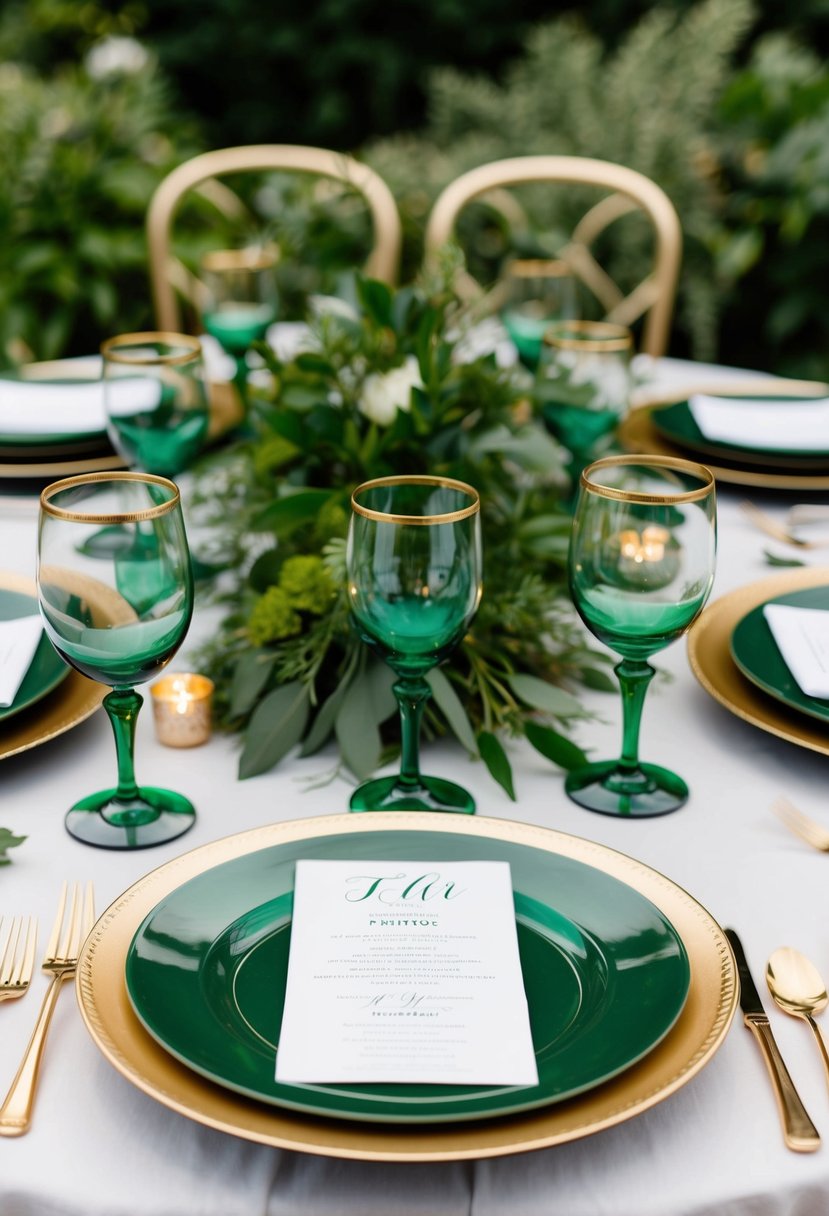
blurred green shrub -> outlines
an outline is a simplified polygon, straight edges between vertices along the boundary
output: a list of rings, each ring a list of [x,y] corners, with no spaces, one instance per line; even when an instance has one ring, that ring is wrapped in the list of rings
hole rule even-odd
[[[93,351],[106,335],[150,326],[151,317],[143,223],[148,201],[157,183],[175,164],[198,149],[194,129],[181,125],[152,56],[138,43],[126,37],[97,39],[97,28],[85,32],[75,15],[74,31],[88,47],[82,63],[63,63],[39,71],[26,57],[38,62],[46,36],[37,24],[37,16],[66,14],[67,5],[38,3],[5,9],[0,27],[0,162],[5,168],[0,187],[0,365]]]
[[[829,378],[829,316],[826,305],[829,270],[829,70],[826,61],[785,34],[772,34],[757,42],[747,66],[733,78],[722,98],[719,114],[720,133],[717,171],[723,200],[722,219],[711,245],[722,296],[721,344],[736,364],[773,369],[784,374]]]
[[[754,15],[750,0],[704,0],[683,14],[669,6],[651,9],[611,52],[579,19],[564,17],[536,28],[528,39],[525,57],[511,66],[503,84],[446,69],[433,75],[428,125],[418,136],[400,136],[368,146],[366,158],[391,183],[405,216],[410,258],[417,256],[429,206],[440,189],[466,169],[501,157],[547,153],[591,156],[628,165],[656,181],[668,194],[680,215],[685,243],[677,319],[680,332],[676,352],[711,358],[717,347],[718,285],[713,279],[711,247],[723,200],[712,166],[716,165],[715,122],[718,102],[729,78],[732,58]],[[596,200],[597,194],[532,187],[518,196],[532,221],[539,252],[554,253],[577,216]],[[529,233],[510,236],[498,231],[482,207],[475,207],[460,234],[476,275],[492,277],[498,262],[518,241],[527,246]],[[621,285],[639,280],[648,236],[641,221],[635,217],[614,224],[611,270]]]

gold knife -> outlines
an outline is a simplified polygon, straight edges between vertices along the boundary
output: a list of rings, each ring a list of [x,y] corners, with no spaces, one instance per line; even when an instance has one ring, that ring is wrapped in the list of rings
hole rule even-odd
[[[750,973],[741,941],[734,929],[725,929],[725,933],[734,953],[740,981],[740,1002],[745,1024],[754,1035],[760,1046],[773,1086],[787,1147],[797,1152],[810,1152],[820,1148],[820,1137],[801,1100],[778,1049],[769,1021]]]

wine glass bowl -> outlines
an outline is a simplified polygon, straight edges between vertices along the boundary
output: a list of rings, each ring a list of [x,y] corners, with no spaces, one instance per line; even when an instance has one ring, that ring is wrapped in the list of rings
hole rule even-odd
[[[639,728],[645,692],[655,671],[646,660],[684,634],[703,609],[713,582],[716,548],[716,510],[714,477],[705,466],[671,457],[625,455],[603,458],[583,470],[572,529],[568,564],[570,589],[576,609],[591,633],[623,658],[615,669],[621,685],[624,722],[621,759],[595,763],[570,772],[564,785],[569,796],[581,806],[603,813],[637,817],[665,814],[680,807],[689,796],[686,782],[668,770],[638,761]]]
[[[360,638],[386,661],[398,678],[393,688],[401,709],[402,751],[400,775],[368,781],[359,787],[351,799],[351,810],[417,809],[474,812],[474,800],[462,787],[440,778],[420,775],[418,744],[420,718],[431,691],[424,675],[445,659],[462,639],[476,611],[481,595],[480,505],[477,491],[463,482],[430,476],[397,476],[368,481],[354,490],[347,548],[348,591],[352,620]]]
[[[583,320],[565,321],[551,323],[545,328],[537,389],[545,425],[570,454],[568,470],[575,496],[582,468],[594,458],[628,411],[632,382],[630,364],[633,348],[632,333],[626,326],[608,322]]]
[[[114,447],[130,466],[164,477],[173,477],[189,467],[201,450],[208,431],[209,415],[201,343],[190,335],[162,332],[139,332],[112,337],[102,344],[104,401],[109,435]]]
[[[161,671],[177,651],[187,631],[193,611],[193,579],[177,486],[162,477],[137,473],[103,473],[69,478],[48,486],[41,495],[38,548],[38,594],[45,631],[55,649],[75,670],[112,688],[103,701],[115,734],[118,769],[118,786],[84,797],[71,808],[65,820],[69,833],[88,844],[117,849],[145,847],[176,838],[192,826],[196,814],[188,799],[172,791],[136,785],[132,758],[136,719],[143,699],[133,688]],[[103,527],[115,528],[122,541],[107,558],[87,555],[84,541]]]
[[[499,293],[501,300],[501,319],[521,359],[530,369],[534,369],[539,361],[544,334],[552,322],[574,319],[578,314],[577,283],[568,264],[560,259],[513,259],[508,264],[499,284]]]

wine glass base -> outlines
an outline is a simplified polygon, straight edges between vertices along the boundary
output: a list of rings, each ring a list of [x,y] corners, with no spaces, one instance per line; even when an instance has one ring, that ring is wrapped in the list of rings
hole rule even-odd
[[[350,810],[357,812],[412,810],[474,814],[476,809],[474,799],[463,787],[442,778],[426,776],[420,778],[421,785],[413,789],[401,788],[397,775],[368,781],[359,786],[350,799]]]
[[[195,821],[196,811],[188,799],[172,791],[151,787],[141,787],[136,798],[129,801],[116,801],[114,789],[105,790],[82,799],[71,808],[65,818],[65,826],[70,835],[86,844],[109,849],[136,849],[150,847],[178,838],[190,829]]]
[[[570,772],[565,781],[565,791],[572,801],[584,808],[598,813],[627,818],[657,817],[677,810],[686,802],[689,794],[688,786],[679,776],[669,770],[650,764],[641,764],[634,774],[625,774],[619,768],[617,760],[594,763]]]

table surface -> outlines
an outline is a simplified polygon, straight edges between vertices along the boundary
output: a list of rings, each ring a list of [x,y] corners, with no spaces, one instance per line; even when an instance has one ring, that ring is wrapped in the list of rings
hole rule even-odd
[[[20,1139],[0,1140],[0,1213],[4,1216],[242,1216],[310,1213],[397,1216],[511,1213],[515,1216],[773,1216],[829,1212],[829,1147],[807,1156],[785,1150],[771,1090],[757,1047],[738,1016],[713,1061],[677,1093],[638,1117],[594,1136],[548,1150],[472,1163],[390,1164],[334,1160],[264,1147],[192,1123],[138,1091],[107,1063],[87,1034],[70,989],[59,1002],[46,1050],[32,1130]],[[478,764],[448,744],[428,751],[429,771],[458,778],[474,791],[481,814],[543,825],[603,843],[651,865],[691,892],[721,924],[738,927],[759,986],[767,956],[779,945],[797,945],[829,978],[828,861],[789,834],[769,809],[782,792],[829,826],[824,794],[829,760],[747,725],[714,702],[694,680],[683,641],[657,656],[664,677],[654,681],[644,708],[642,755],[683,773],[692,788],[689,803],[676,814],[652,821],[620,821],[582,811],[566,799],[560,773],[523,745],[513,747],[517,802],[509,801]],[[0,874],[0,913],[37,913],[44,943],[63,878],[93,879],[99,914],[138,878],[181,852],[245,829],[280,820],[342,812],[350,791],[343,779],[317,789],[310,780],[332,766],[333,754],[284,761],[275,771],[240,784],[236,779],[238,740],[217,734],[202,748],[178,752],[157,743],[148,706],[137,724],[138,778],[186,791],[199,808],[196,826],[182,841],[133,854],[98,851],[70,839],[62,825],[69,800],[114,776],[113,740],[103,712],[50,743],[1,762],[0,824],[29,837]],[[780,549],[753,529],[738,508],[743,491],[719,488],[719,558],[713,597],[773,574],[764,551]],[[775,1010],[764,996],[780,1047],[815,1123],[829,1137],[829,1094],[815,1044],[806,1025]],[[5,1004],[0,1013],[0,1089],[10,1081],[32,1027],[47,979],[39,972],[26,999]],[[37,502],[17,499],[14,509],[1,504],[2,568],[34,576]],[[621,707],[616,696],[588,694],[584,699],[597,716],[579,727],[578,740],[596,756],[617,754]],[[780,516],[793,499],[754,495],[755,501]],[[672,381],[683,369],[663,364]]]

